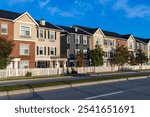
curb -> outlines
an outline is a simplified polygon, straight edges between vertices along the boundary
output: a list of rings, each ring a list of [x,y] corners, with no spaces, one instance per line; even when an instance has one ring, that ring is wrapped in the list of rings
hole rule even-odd
[[[54,90],[67,88],[76,87],[84,86],[93,85],[99,84],[110,83],[122,81],[133,80],[143,79],[147,77],[148,78],[150,77],[148,76],[141,76],[143,77],[139,76],[141,77],[135,77],[124,79],[118,79],[112,80],[102,81],[88,82],[84,83],[70,84],[63,85],[57,86],[43,87],[31,89],[27,89],[19,90],[10,91],[6,92],[7,91],[3,92],[0,92],[0,96],[9,96],[7,95],[12,96],[10,95],[24,94],[34,92],[32,91],[38,92],[50,90]]]

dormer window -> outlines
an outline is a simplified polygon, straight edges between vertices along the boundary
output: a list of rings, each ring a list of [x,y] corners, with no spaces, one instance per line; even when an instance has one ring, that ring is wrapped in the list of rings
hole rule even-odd
[[[130,41],[129,46],[129,48],[132,49],[133,47],[133,45]]]

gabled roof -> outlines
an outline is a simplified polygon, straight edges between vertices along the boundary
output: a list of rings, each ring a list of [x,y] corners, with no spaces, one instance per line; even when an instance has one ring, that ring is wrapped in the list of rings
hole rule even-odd
[[[136,41],[138,42],[142,42],[147,44],[148,42],[149,44],[150,39],[141,38],[139,37],[135,37]]]
[[[90,35],[90,34],[84,31],[79,28],[78,29],[77,33],[73,27],[69,27],[65,26],[57,25],[58,27],[68,33],[82,34],[85,35]]]
[[[125,35],[121,35],[122,38],[128,39],[132,34],[127,34]]]
[[[4,10],[0,10],[0,18],[9,19],[10,20],[14,20],[22,14],[20,13],[18,13]]]
[[[82,26],[77,25],[73,25],[73,27],[77,27],[84,30],[85,31],[91,34],[93,34],[100,28],[93,28]]]
[[[50,22],[45,22],[45,26],[41,25],[40,22],[41,21],[36,20],[37,24],[38,22],[39,27],[47,28],[59,30],[61,29],[59,28],[53,24],[49,23]]]
[[[123,38],[122,35],[121,35],[118,33],[108,31],[104,30],[102,30],[106,37],[107,36],[120,38]],[[126,39],[125,37],[124,39]]]

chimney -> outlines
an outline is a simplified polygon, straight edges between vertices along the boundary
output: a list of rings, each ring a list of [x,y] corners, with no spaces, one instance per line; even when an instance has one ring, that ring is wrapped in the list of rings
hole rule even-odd
[[[76,26],[75,28],[75,32],[78,32],[78,28]]]
[[[42,26],[45,26],[45,21],[46,20],[42,19],[41,18],[40,23]]]

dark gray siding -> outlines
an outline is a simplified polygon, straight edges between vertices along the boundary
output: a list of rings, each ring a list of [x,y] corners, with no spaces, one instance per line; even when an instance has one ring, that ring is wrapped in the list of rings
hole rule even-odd
[[[61,58],[67,58],[67,49],[71,48],[70,47],[69,43],[68,45],[67,42],[67,35],[63,35],[62,37],[61,35],[60,42],[60,54]]]

